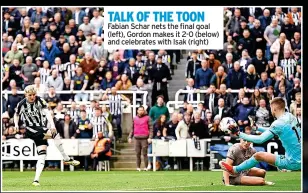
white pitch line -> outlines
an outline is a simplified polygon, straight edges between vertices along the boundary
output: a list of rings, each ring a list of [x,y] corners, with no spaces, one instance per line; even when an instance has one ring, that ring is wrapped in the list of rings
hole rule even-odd
[[[182,188],[197,187],[203,187],[206,185],[191,185],[189,186],[172,186],[164,187],[148,188],[140,188],[132,189],[118,190],[121,191],[133,191],[146,190],[150,190],[165,189],[169,189]]]

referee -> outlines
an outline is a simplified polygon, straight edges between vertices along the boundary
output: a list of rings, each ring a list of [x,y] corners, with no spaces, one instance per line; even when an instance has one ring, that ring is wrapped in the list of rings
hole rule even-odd
[[[124,95],[120,94],[117,93],[117,89],[116,87],[112,87],[111,89],[111,93],[109,93],[110,89],[111,88],[106,89],[106,91],[103,96],[102,100],[108,100],[110,112],[112,116],[112,122],[116,121],[116,125],[118,134],[118,142],[121,142],[122,134],[121,122],[122,108],[122,100],[124,100],[130,103],[130,100],[126,97]]]

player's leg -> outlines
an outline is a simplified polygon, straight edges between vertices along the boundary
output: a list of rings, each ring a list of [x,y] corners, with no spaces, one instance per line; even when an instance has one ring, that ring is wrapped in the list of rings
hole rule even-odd
[[[266,162],[272,165],[275,165],[276,157],[275,155],[270,153],[264,152],[257,152],[250,158],[239,165],[237,166],[232,166],[226,163],[227,162],[220,161],[219,164],[220,165],[222,169],[226,171],[232,175],[235,173],[240,173],[240,172],[248,170],[252,168],[260,162]]]
[[[247,176],[252,176],[265,178],[266,174],[266,170],[254,167],[252,168],[251,168],[247,174]]]
[[[47,141],[37,140],[39,141],[35,141],[36,145],[37,145],[37,149],[38,159],[36,165],[36,170],[34,179],[32,185],[37,186],[41,185],[39,183],[40,177],[45,165],[45,162],[47,154]]]
[[[240,185],[248,185],[252,186],[265,185],[265,179],[263,177],[249,176],[241,176],[240,181]]]
[[[64,151],[62,144],[62,139],[61,141],[60,134],[58,133],[54,136],[53,140],[54,138],[54,143],[57,148],[60,152],[63,157],[64,161],[64,164],[69,165],[71,165],[76,166],[80,164],[80,162],[76,160],[71,159]]]

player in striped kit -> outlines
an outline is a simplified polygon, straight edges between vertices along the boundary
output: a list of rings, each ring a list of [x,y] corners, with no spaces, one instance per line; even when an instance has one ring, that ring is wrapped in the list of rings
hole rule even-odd
[[[21,121],[26,129],[25,137],[32,139],[36,145],[38,154],[38,160],[36,166],[36,172],[34,180],[32,185],[39,186],[39,179],[42,172],[44,168],[46,156],[47,156],[46,152],[48,144],[46,140],[52,138],[57,148],[63,156],[64,162],[66,164],[75,166],[80,164],[79,161],[74,160],[69,158],[65,153],[60,139],[60,135],[58,134],[51,114],[48,109],[46,101],[38,96],[36,96],[36,88],[32,85],[30,85],[25,88],[25,98],[17,104],[17,105],[14,117],[15,128],[18,130]],[[46,128],[46,122],[44,116],[46,116],[48,122],[51,126],[51,128]]]

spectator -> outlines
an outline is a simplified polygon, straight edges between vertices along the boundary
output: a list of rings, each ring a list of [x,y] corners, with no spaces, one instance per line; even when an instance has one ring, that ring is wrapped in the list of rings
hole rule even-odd
[[[295,94],[298,92],[301,92],[301,86],[300,79],[296,78],[294,78],[293,84],[293,88],[291,92],[291,96],[292,100],[295,100],[296,96],[295,98]]]
[[[93,161],[93,169],[95,170],[99,161],[110,160],[112,153],[110,147],[111,149],[111,143],[110,139],[104,137],[103,132],[99,132],[98,134],[98,138],[95,143],[94,148],[90,156]],[[88,169],[85,166],[86,170]]]
[[[68,29],[70,29],[70,31],[72,31],[72,29],[76,31],[76,34],[75,32],[71,32],[71,33],[71,35],[75,35],[76,37],[76,41],[78,45],[78,49],[80,47],[82,47],[82,41],[83,43],[86,39],[86,37],[84,35],[82,30],[78,30],[77,32],[77,27],[75,25],[74,20],[71,20],[72,26],[73,27],[68,26]],[[88,51],[91,52],[91,51],[92,50]]]
[[[232,89],[237,89],[244,88],[245,82],[246,82],[245,77],[245,73],[241,67],[240,68],[240,64],[237,60],[234,64],[234,68],[230,70],[228,74],[228,78],[230,83],[230,87],[228,87]]]
[[[201,61],[197,59],[197,52],[192,52],[191,57],[187,62],[186,66],[185,77],[188,78],[189,78],[189,77],[194,79],[195,77],[196,72],[200,67],[201,69]]]
[[[90,24],[92,24],[93,25],[95,34],[98,35],[99,33],[100,28],[103,26],[104,26],[104,21],[103,17],[99,15],[99,11],[95,9],[93,11],[93,17],[90,22]]]
[[[218,71],[218,67],[221,66],[221,62],[219,60],[215,59],[215,55],[214,53],[210,53],[209,56],[208,62],[209,66],[209,68],[213,70],[214,74],[215,73]]]
[[[279,36],[280,31],[281,33],[281,28],[278,24],[278,20],[277,19],[273,19],[271,25],[270,25],[265,28],[264,35],[264,39],[265,39],[267,43],[266,45],[266,49],[265,56],[267,60],[272,60],[271,50],[270,50],[272,45],[276,40]]]
[[[69,114],[72,121],[74,121],[77,125],[78,123],[78,121],[80,113],[79,109],[77,109],[77,105],[75,101],[72,101],[71,104],[70,110],[69,108],[67,114]]]
[[[93,134],[92,128],[90,127],[89,127],[91,123],[89,119],[88,120],[86,112],[85,110],[81,110],[80,113],[80,117],[78,121],[78,127],[77,127],[78,129],[76,130],[77,136],[76,138],[78,138],[91,139]]]
[[[259,26],[261,26],[260,20],[256,19],[255,18],[253,25],[255,26],[250,30],[251,32],[251,34],[254,39],[255,43],[255,49],[259,49],[264,50],[265,48],[265,41],[263,33],[264,35],[264,29],[263,29]]]
[[[265,99],[264,98],[261,94],[260,90],[256,88],[255,87],[254,91],[251,96],[250,101],[251,105],[257,107],[259,106],[260,102],[261,99]]]
[[[17,87],[22,88],[24,81],[25,76],[22,73],[22,66],[20,66],[20,63],[18,59],[13,59],[12,64],[14,64],[10,66],[8,71],[8,75],[9,76],[5,75],[2,81],[4,81],[9,80],[7,81],[15,80],[16,84]]]
[[[91,34],[87,34],[86,36],[86,40],[82,42],[82,48],[85,53],[89,52],[90,54],[92,50],[92,49],[94,45],[94,44],[91,40]]]
[[[301,16],[301,12],[298,11],[298,8],[294,7],[292,7],[291,10],[292,11],[287,14],[289,15],[287,15],[290,20],[290,23],[296,25],[294,26],[298,26],[300,24]]]
[[[220,120],[221,120],[219,116],[220,115],[216,115],[214,118],[214,119],[213,123],[208,125],[211,138],[220,138],[218,137],[224,136],[224,132],[221,130],[220,125]]]
[[[266,105],[266,100],[264,99],[260,99],[259,104],[259,106],[257,106],[254,113],[255,115],[255,122],[258,128],[259,127],[269,127],[270,125],[273,121],[274,120],[270,110],[269,106]]]
[[[43,37],[43,33],[44,33],[42,29],[41,30],[40,22],[35,22],[33,25],[33,34],[35,34],[35,38],[38,42],[36,43],[41,43],[39,42],[41,41]],[[36,57],[37,57],[40,55],[38,54]],[[39,50],[40,48],[40,44],[39,45]],[[31,36],[30,34],[30,38],[31,40]]]
[[[40,56],[40,45],[39,41],[36,40],[36,35],[35,33],[31,33],[30,38],[29,44],[28,42],[26,45],[29,49],[30,53],[29,51],[30,56],[32,56],[32,58],[36,58]]]
[[[231,53],[227,53],[226,56],[226,61],[221,65],[224,67],[224,71],[228,74],[229,70],[231,70],[233,67],[233,55]]]
[[[7,33],[3,33],[2,36],[2,54],[3,58],[5,56],[7,52],[11,50],[12,42],[10,41],[8,41],[8,35]]]
[[[81,70],[88,76],[89,84],[87,86],[88,90],[90,86],[94,83],[95,77],[95,71],[98,66],[97,62],[93,59],[90,53],[86,53],[85,55],[85,59],[79,64],[79,67],[83,69]]]
[[[233,47],[231,49],[232,51],[233,52],[237,52],[237,42],[233,40],[232,36],[230,35],[228,36],[227,37],[227,42],[224,43],[224,49],[227,53],[227,49],[229,45]]]
[[[17,90],[18,89],[15,88],[11,89],[12,93],[13,94],[8,95],[7,102],[6,100],[6,105],[9,117],[13,118],[14,117],[15,109],[16,108],[18,103],[22,100],[22,97],[18,95],[17,94]]]
[[[276,96],[274,92],[274,87],[273,86],[269,86],[267,89],[267,92],[265,94],[265,99],[267,104],[270,104],[271,102]]]
[[[282,86],[279,86],[279,92],[278,97],[280,97],[284,99],[286,105],[285,107],[287,112],[289,112],[290,102],[291,104],[290,92],[289,94],[286,90],[286,87],[284,85],[280,85]]]
[[[54,115],[54,118],[58,121],[56,121],[58,124],[64,121],[64,118],[66,113],[66,109],[64,108],[63,107],[62,103],[59,102],[56,107],[53,111]]]
[[[253,115],[253,112],[254,108],[249,104],[249,100],[248,97],[245,96],[243,99],[241,104],[236,107],[234,114],[234,119],[237,123],[240,129],[240,131],[243,131],[245,127],[250,125],[249,116]]]
[[[76,55],[72,54],[69,57],[69,62],[68,62],[65,64],[66,68],[65,67],[64,73],[65,77],[70,78],[68,79],[72,79],[75,76],[77,68],[79,65],[78,61],[77,63],[76,60]]]
[[[294,38],[292,39],[291,37],[291,43],[292,49],[294,53],[294,55],[293,53],[294,59],[299,60],[301,59],[301,36],[300,32],[295,32],[294,34]],[[287,39],[289,39],[288,37]]]
[[[85,11],[78,7],[75,7],[73,10],[72,18],[75,20],[77,26],[78,24],[78,26],[81,25],[83,23],[83,19],[86,15]]]
[[[246,83],[244,88],[247,89],[254,89],[257,84],[258,80],[259,80],[259,76],[256,72],[256,70],[254,66],[255,65],[250,64],[247,69],[246,76]]]
[[[217,88],[217,92],[220,93],[220,85],[223,84],[227,85],[228,88],[229,86],[229,82],[228,75],[225,73],[224,68],[223,66],[220,66],[219,65],[218,70],[212,77],[210,81],[210,84],[216,85],[214,86]]]
[[[88,83],[88,76],[84,73],[83,72],[82,68],[79,66],[76,71],[76,73],[72,80],[71,81],[71,90],[84,91],[86,90]],[[86,93],[80,92],[75,95],[75,100],[77,101],[81,101],[81,100],[85,102],[88,101],[88,94]]]
[[[225,84],[221,84],[220,87],[220,91],[219,98],[225,99],[224,100],[225,106],[229,108],[231,108],[233,103],[234,98],[232,94],[233,93],[228,92],[232,90],[227,91],[227,88]]]
[[[16,44],[13,44],[10,51],[8,51],[4,57],[4,60],[7,64],[11,64],[12,63],[14,59],[18,59],[19,63],[23,64],[24,62],[24,60],[21,52],[18,51],[17,46]]]
[[[102,106],[102,114],[105,118],[107,121],[112,122],[112,116],[108,107],[104,104]]]
[[[237,8],[234,10],[234,14],[231,18],[226,25],[226,34],[227,36],[230,35],[236,40],[238,40],[240,26],[240,22],[246,19],[244,18],[246,17],[241,16],[241,12],[239,8]]]
[[[57,97],[55,88],[52,85],[50,88],[49,86],[49,91],[47,97],[46,96],[46,101],[48,104],[49,109],[53,110],[54,109],[55,109],[57,105],[60,101],[61,100]]]
[[[83,19],[83,23],[79,25],[79,28],[78,29],[83,31],[85,36],[88,36],[86,35],[91,34],[95,33],[95,27],[90,23],[89,22],[89,18],[88,16],[84,16]]]
[[[59,76],[58,75],[58,70],[54,69],[55,70],[52,70],[51,76],[48,77],[46,83],[46,87],[48,88],[52,87],[55,88],[56,91],[62,91],[63,89],[63,79]]]
[[[195,93],[196,89],[194,87],[194,80],[192,78],[186,79],[187,81],[187,86],[185,86],[183,90],[187,90],[192,92],[184,94],[184,101],[196,101],[197,99],[197,94]]]
[[[262,49],[257,49],[256,52],[256,57],[253,58],[251,62],[252,66],[253,64],[255,68],[257,74],[260,75],[261,73],[266,71],[266,67],[268,63],[268,61],[264,56],[263,58],[263,54]]]
[[[149,112],[149,115],[152,121],[155,122],[155,120],[157,120],[159,116],[164,115],[166,116],[167,120],[169,120],[169,112],[168,108],[164,105],[164,97],[160,95],[161,96],[158,96],[156,101],[156,105],[151,108]]]
[[[2,23],[2,29],[3,33],[7,33],[10,37],[11,36],[15,37],[15,35],[17,28],[16,24],[13,19],[12,21],[10,18],[10,14],[9,12],[5,12],[3,18],[4,16],[4,19]]]
[[[96,106],[94,116],[90,119],[92,130],[93,128],[93,135],[92,139],[97,139],[98,137],[98,133],[101,132],[103,133],[103,135],[111,139],[113,138],[113,133],[112,126],[108,119],[105,118],[102,114],[102,109],[97,107]]]
[[[134,84],[135,86],[137,79],[140,77],[139,72],[139,71],[136,65],[136,60],[134,58],[130,58],[128,64],[129,65],[125,68],[124,73],[125,74],[128,76],[133,86]]]
[[[29,85],[33,84],[34,82],[35,77],[38,75],[38,69],[36,65],[32,63],[33,60],[31,56],[29,56],[26,58],[26,62],[24,66],[22,67],[21,72],[24,76],[23,79],[24,77],[24,88]]]
[[[213,111],[213,115],[215,118],[217,114],[221,120],[222,119],[226,117],[232,117],[231,110],[230,108],[225,106],[225,102],[224,99],[220,98],[218,101],[218,106],[215,107]]]
[[[130,100],[126,97],[125,96],[118,93],[116,87],[112,87],[111,89],[107,89],[103,96],[102,100],[107,100],[109,101],[109,105],[110,111],[112,115],[112,122],[115,121],[117,129],[118,134],[117,138],[119,142],[121,142],[122,134],[122,129],[121,125],[122,115],[123,110],[122,107],[122,100],[124,100],[129,103],[130,103]],[[111,92],[111,93],[108,92],[112,91]]]
[[[129,143],[133,142],[132,141],[133,136],[135,140],[135,148],[137,160],[136,163],[137,167],[137,171],[141,171],[140,167],[141,163],[141,154],[143,155],[144,161],[144,166],[149,166],[143,170],[148,171],[146,170],[150,169],[148,161],[148,155],[147,157],[148,151],[148,147],[151,143],[151,140],[153,136],[153,125],[152,125],[150,117],[146,114],[144,107],[140,106],[141,107],[138,107],[137,115],[133,120],[131,128],[132,128],[128,138],[129,138]]]
[[[293,81],[294,76],[295,77],[297,65],[297,61],[293,58],[291,58],[291,54],[290,50],[288,50],[284,52],[284,57],[281,61],[280,59],[280,65],[282,68],[287,80]]]
[[[4,135],[2,136],[2,140],[16,139],[16,128],[15,130],[14,126],[10,126],[4,131]]]
[[[245,73],[247,70],[248,65],[250,65],[252,60],[251,59],[249,55],[247,50],[245,48],[242,52],[241,58],[237,61],[239,62],[241,67],[244,71]]]
[[[49,63],[47,60],[43,62],[43,67],[39,68],[38,75],[40,78],[41,84],[46,84],[47,82],[47,80],[51,73],[52,72],[50,68],[49,67]]]
[[[71,49],[68,43],[64,43],[63,45],[63,49],[61,53],[59,55],[60,60],[61,58],[61,63],[64,64],[68,63],[70,59],[69,60],[71,53],[70,49]],[[63,72],[65,69],[64,67]]]
[[[189,131],[189,130],[191,123],[191,116],[187,113],[184,114],[184,119],[179,122],[177,126],[175,131],[177,140],[190,138]]]
[[[112,78],[112,72],[110,71],[108,71],[105,76],[106,77],[102,80],[101,84],[101,88],[104,90],[105,90],[109,88],[109,89],[115,86],[116,82],[116,80]]]
[[[266,72],[262,72],[264,73],[261,73],[261,79],[259,80],[258,81],[256,85],[256,88],[261,89],[263,90],[268,88],[268,87],[272,85],[272,80],[269,78],[268,77]]]
[[[246,49],[248,52],[250,56],[254,56],[253,55],[255,52],[255,42],[252,38],[250,34],[250,31],[247,29],[246,28],[243,32],[243,38],[239,39],[238,45],[238,49],[240,53],[241,51]]]
[[[214,108],[215,107],[217,106],[219,97],[219,94],[216,93],[216,86],[212,84],[211,84],[206,95],[205,94],[204,105],[205,108],[211,110],[209,111],[213,112]]]
[[[281,33],[285,33],[287,39],[290,40],[293,38],[293,35],[295,31],[295,27],[294,25],[290,23],[290,19],[287,17],[285,17],[282,24],[281,25]]]
[[[214,74],[212,70],[208,67],[209,65],[207,60],[202,60],[201,65],[202,66],[201,68],[197,70],[195,80],[195,85],[197,89],[199,89],[206,90],[210,85],[210,80],[213,74]]]
[[[274,54],[273,59],[273,60],[275,64],[280,66],[281,65],[280,62],[284,57],[284,53],[288,51],[293,52],[291,46],[290,41],[286,39],[286,35],[283,33],[281,33],[278,40],[277,38],[274,43],[272,45],[270,49],[271,53]]]
[[[37,90],[37,96],[40,96],[41,98],[45,98],[44,97],[46,93],[47,89],[45,85],[46,84],[41,84],[41,82],[40,77],[36,77],[34,80],[34,85]]]
[[[275,73],[276,69],[275,63],[273,61],[269,61],[266,69],[267,76],[272,79],[276,78],[275,77]]]
[[[58,55],[60,54],[60,50],[50,41],[46,41],[46,47],[45,45],[43,49],[41,49],[42,51],[42,53],[41,53],[44,58],[44,60],[46,60],[50,63],[48,64],[53,64],[53,62]]]
[[[270,25],[272,20],[270,16],[270,11],[267,9],[266,8],[263,12],[263,15],[258,18],[261,24],[261,27],[264,31],[266,28],[266,27]],[[278,19],[276,18],[274,19],[277,19],[277,23],[278,21]]]

